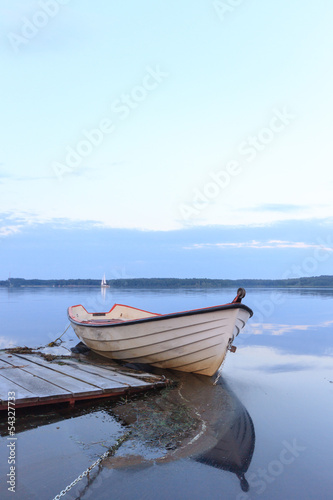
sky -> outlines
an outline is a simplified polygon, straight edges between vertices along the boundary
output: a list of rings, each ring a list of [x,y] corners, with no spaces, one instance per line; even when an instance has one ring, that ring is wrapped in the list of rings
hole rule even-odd
[[[107,278],[136,277],[274,278],[333,274],[333,200],[332,145],[333,77],[331,58],[333,42],[331,31],[333,4],[327,0],[265,2],[257,0],[177,0],[140,0],[136,2],[108,0],[14,0],[0,3],[1,98],[0,103],[0,278],[99,278],[105,271]]]

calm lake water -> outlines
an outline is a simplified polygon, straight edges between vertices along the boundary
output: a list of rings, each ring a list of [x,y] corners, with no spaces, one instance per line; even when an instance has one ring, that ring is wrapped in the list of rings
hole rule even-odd
[[[244,303],[253,309],[254,313],[245,330],[236,340],[237,352],[228,354],[218,383],[213,385],[215,378],[165,373],[179,381],[178,387],[120,401],[81,403],[75,409],[61,408],[22,410],[17,413],[17,478],[15,495],[7,491],[8,455],[5,415],[0,416],[0,499],[52,499],[131,428],[132,433],[113,457],[107,460],[90,474],[89,482],[84,478],[62,498],[191,500],[212,499],[326,500],[333,497],[333,435],[332,428],[333,406],[333,289],[318,290],[248,289]],[[68,306],[81,303],[90,311],[106,311],[116,302],[160,313],[172,312],[230,302],[235,297],[235,290],[107,290],[80,288],[25,288],[21,289],[0,289],[0,347],[45,345],[59,336],[68,325],[66,311]],[[65,346],[70,347],[78,343],[74,333],[70,328],[64,336]]]

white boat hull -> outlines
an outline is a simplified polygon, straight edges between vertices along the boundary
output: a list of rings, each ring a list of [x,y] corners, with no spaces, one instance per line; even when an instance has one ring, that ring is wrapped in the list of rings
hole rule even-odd
[[[127,312],[140,311],[126,306],[115,305],[109,313],[97,313],[98,317],[104,315],[104,319],[98,319],[81,306],[74,306],[70,309],[68,314],[74,330],[79,339],[88,347],[96,353],[109,358],[137,363],[146,363],[161,368],[167,368],[211,376],[219,369],[225,357],[227,351],[234,339],[245,325],[252,312],[249,308],[240,304],[227,305],[161,316],[141,311],[141,315],[145,314],[150,315],[134,319],[125,318]],[[119,314],[120,308],[125,312]],[[82,308],[84,311],[74,308]]]

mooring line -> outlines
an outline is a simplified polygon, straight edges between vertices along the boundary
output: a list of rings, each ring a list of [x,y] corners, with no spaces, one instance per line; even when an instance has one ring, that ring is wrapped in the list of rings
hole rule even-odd
[[[108,450],[97,460],[89,467],[82,473],[71,483],[56,496],[55,496],[53,500],[58,500],[62,497],[74,486],[81,480],[91,472],[91,470],[101,463],[105,459],[110,456],[114,454],[120,447],[131,435],[131,431],[130,431],[118,439],[114,445]]]
[[[47,347],[51,347],[55,346],[57,341],[60,340],[60,339],[67,331],[71,325],[70,322],[69,324],[63,333],[56,339],[52,342],[51,341],[48,345],[47,343]]]

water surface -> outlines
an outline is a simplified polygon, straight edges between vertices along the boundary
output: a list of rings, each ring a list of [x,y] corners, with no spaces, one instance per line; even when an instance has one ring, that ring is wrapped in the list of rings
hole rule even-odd
[[[333,387],[332,337],[333,323],[333,290],[248,289],[244,303],[254,310],[254,316],[249,322],[245,331],[236,339],[237,353],[228,353],[219,382],[214,386],[215,378],[166,373],[178,379],[177,387],[131,399],[78,405],[75,409],[59,408],[20,411],[17,423],[17,498],[34,499],[49,499],[55,496],[122,436],[131,430],[131,434],[112,458],[108,459],[91,473],[89,483],[84,479],[63,498],[132,499],[270,499],[327,499],[333,497],[332,467],[333,463],[332,403]],[[12,345],[45,345],[64,331],[67,325],[66,309],[70,305],[81,303],[90,311],[106,311],[116,302],[162,313],[166,313],[229,302],[234,298],[235,290],[107,290],[79,288],[0,289],[0,340],[2,348]],[[7,458],[8,454],[5,418],[1,417],[0,480],[1,498],[13,498],[6,488],[5,477],[8,472]],[[70,328],[64,336],[66,346],[73,345],[78,341]]]

